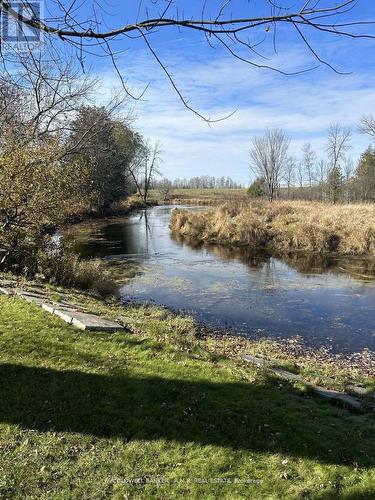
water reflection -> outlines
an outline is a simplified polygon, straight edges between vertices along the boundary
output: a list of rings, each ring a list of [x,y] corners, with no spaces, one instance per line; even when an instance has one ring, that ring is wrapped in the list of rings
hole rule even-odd
[[[217,327],[223,327],[254,336],[267,336],[287,338],[297,335],[301,336],[307,344],[315,346],[329,346],[336,352],[353,352],[368,348],[375,351],[375,316],[373,309],[375,294],[375,261],[348,257],[342,258],[301,253],[273,256],[266,253],[256,253],[249,248],[236,248],[204,244],[186,240],[171,234],[168,225],[172,207],[156,207],[146,212],[142,211],[129,218],[111,219],[80,224],[68,231],[66,238],[70,240],[75,250],[85,257],[103,257],[124,283],[120,291],[125,301],[130,299],[153,302],[192,313],[199,319]]]

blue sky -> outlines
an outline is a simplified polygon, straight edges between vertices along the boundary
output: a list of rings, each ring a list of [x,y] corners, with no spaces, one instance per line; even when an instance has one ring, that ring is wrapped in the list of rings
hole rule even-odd
[[[370,140],[359,134],[357,128],[361,116],[375,111],[375,40],[354,40],[329,36],[320,33],[306,32],[318,53],[340,70],[351,74],[339,75],[324,66],[300,75],[285,76],[266,69],[258,69],[236,60],[220,47],[210,48],[201,34],[173,29],[161,30],[150,37],[150,41],[172,75],[190,105],[206,116],[217,118],[236,111],[234,115],[226,120],[209,126],[199,118],[183,107],[162,70],[141,40],[121,39],[113,47],[124,52],[117,54],[118,67],[134,93],[140,92],[149,84],[143,100],[133,104],[137,118],[135,125],[141,132],[152,139],[161,141],[163,152],[163,173],[171,178],[208,174],[218,176],[227,175],[246,184],[251,176],[249,166],[249,150],[251,138],[268,128],[283,127],[291,138],[290,153],[298,158],[303,143],[311,142],[319,157],[324,158],[327,129],[331,123],[337,122],[353,129],[351,156],[355,161]],[[266,63],[283,70],[293,72],[317,65],[317,61],[289,27],[284,26],[278,30],[277,53],[273,53],[272,32],[251,33],[252,41],[267,37],[260,49],[269,59]],[[110,27],[135,20],[138,1],[125,3],[118,0],[111,0],[103,20]],[[120,84],[108,59],[89,57],[87,62],[97,76],[102,79],[100,99],[110,94],[111,89]],[[268,12],[264,10],[265,1],[238,0],[231,3],[234,15]],[[375,20],[375,2],[359,0],[356,9],[344,17],[349,21],[355,17],[365,20]],[[203,3],[199,0],[173,2],[185,14],[199,17]],[[165,1],[153,2],[143,1],[139,18],[147,5],[151,16],[162,10]],[[86,17],[92,2],[87,1],[81,12],[82,19]],[[207,2],[211,9],[224,2]],[[327,0],[321,4],[333,4]],[[305,3],[296,1],[296,5]]]

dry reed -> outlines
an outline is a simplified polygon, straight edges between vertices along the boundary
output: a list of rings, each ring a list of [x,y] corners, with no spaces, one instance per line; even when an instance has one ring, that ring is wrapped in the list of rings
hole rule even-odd
[[[206,241],[224,244],[244,245],[258,247],[263,247],[276,251],[300,250],[318,252],[335,252],[345,255],[368,255],[375,256],[375,206],[370,204],[342,205],[335,205],[313,202],[291,201],[280,201],[275,203],[255,202],[243,204],[233,203],[198,213],[183,209],[176,209],[172,214],[170,226],[175,233],[200,241]]]

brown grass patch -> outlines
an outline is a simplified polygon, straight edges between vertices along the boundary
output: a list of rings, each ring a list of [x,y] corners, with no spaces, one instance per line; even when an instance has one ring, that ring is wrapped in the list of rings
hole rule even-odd
[[[175,233],[201,241],[207,241],[219,243],[266,247],[271,250],[280,251],[300,250],[318,252],[335,252],[345,255],[368,255],[375,256],[375,206],[370,204],[352,205],[332,205],[314,202],[290,201],[282,201],[271,203],[266,202],[236,203],[229,203],[217,208],[198,213],[177,209],[172,214],[170,226]]]

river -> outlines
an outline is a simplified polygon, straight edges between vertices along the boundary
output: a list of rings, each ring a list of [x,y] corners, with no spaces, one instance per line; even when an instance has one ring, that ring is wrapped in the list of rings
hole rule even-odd
[[[98,220],[81,223],[69,229],[68,234],[74,243],[74,249],[85,258],[101,257],[116,270],[129,272],[131,277],[121,285],[120,293],[123,301],[146,302],[165,306],[174,310],[191,314],[198,320],[212,327],[257,338],[298,339],[310,347],[328,348],[334,353],[354,353],[368,349],[375,352],[375,261],[355,258],[324,257],[298,253],[278,258],[264,254],[255,254],[249,249],[196,244],[174,237],[168,227],[172,206],[162,206],[140,211],[129,217]]]

